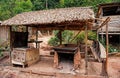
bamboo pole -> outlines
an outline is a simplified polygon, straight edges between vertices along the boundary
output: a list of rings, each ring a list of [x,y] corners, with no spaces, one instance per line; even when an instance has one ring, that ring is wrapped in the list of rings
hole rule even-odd
[[[88,56],[87,43],[88,39],[87,38],[88,36],[87,25],[85,27],[85,69],[86,71],[85,73],[87,76],[88,72]]]

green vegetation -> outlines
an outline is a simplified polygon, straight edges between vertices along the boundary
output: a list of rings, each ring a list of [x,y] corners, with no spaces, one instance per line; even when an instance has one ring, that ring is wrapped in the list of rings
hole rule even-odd
[[[81,43],[85,43],[85,31],[81,31],[77,37],[75,38],[74,42],[77,41],[75,42]],[[96,32],[90,31],[88,31],[88,40],[96,40],[97,38]]]
[[[109,53],[114,52],[120,52],[120,50],[115,47],[111,44],[110,43],[108,47]],[[103,46],[106,47],[105,37],[103,40],[101,38],[99,39]]]
[[[98,5],[99,4],[103,3],[116,2],[120,2],[120,0],[0,0],[0,20],[5,20],[14,16],[17,14],[24,12],[31,11],[33,11],[47,9],[61,8],[66,7],[78,7],[83,6],[81,7],[88,6],[92,6],[95,11],[97,11]]]
[[[71,31],[66,30],[62,32],[62,43],[64,44],[65,43],[69,43],[70,41],[73,37],[73,32]],[[55,36],[50,39],[48,43],[49,44],[53,46],[55,46],[59,45],[60,40],[59,39],[59,35],[58,37],[59,30],[55,30],[57,31],[53,31],[53,32]]]
[[[75,38],[73,42],[70,41],[75,37],[73,35],[74,33],[75,32],[66,30],[62,32],[62,39],[63,45],[65,43],[85,43],[85,32],[83,31],[82,30],[76,38]],[[50,39],[48,43],[51,45],[55,46],[59,45],[59,39],[57,35],[57,33],[60,31],[54,31],[54,35],[56,35]],[[88,31],[88,39],[91,40],[96,40],[97,37],[95,32],[91,31]]]

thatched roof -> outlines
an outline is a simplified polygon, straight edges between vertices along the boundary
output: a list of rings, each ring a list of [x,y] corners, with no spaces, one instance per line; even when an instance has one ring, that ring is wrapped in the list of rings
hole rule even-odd
[[[86,20],[93,21],[94,19],[94,14],[93,10],[89,7],[73,7],[71,8],[65,8],[55,9],[45,10],[37,11],[25,12],[17,15],[9,19],[2,22],[2,25],[9,25],[7,26],[16,25],[29,25],[33,26],[38,25],[45,25],[50,24],[48,25],[57,24],[63,25],[67,23],[67,24],[74,23],[72,22],[77,23],[75,22],[79,23],[77,22],[81,23],[78,21],[85,22]]]

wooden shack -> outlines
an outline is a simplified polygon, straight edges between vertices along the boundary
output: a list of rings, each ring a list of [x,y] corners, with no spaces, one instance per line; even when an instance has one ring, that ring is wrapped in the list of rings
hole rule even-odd
[[[98,8],[98,11],[96,16],[97,18],[106,19],[108,17],[112,18],[111,19],[109,23],[108,24],[108,31],[109,37],[108,35],[109,39],[109,43],[113,45],[120,44],[120,2],[116,3],[114,3],[100,4]],[[106,29],[107,28],[103,27],[99,30],[99,35],[102,39],[105,38],[105,33]],[[102,22],[100,21],[97,22],[98,24]]]
[[[25,26],[26,28],[26,32],[29,32],[28,28],[31,27],[36,29],[36,38],[35,43],[36,41],[36,46],[37,48],[38,36],[38,30],[60,30],[60,35],[63,30],[77,30],[82,31],[80,30],[85,30],[85,67],[86,73],[87,75],[88,65],[88,52],[87,47],[88,49],[87,42],[87,34],[88,30],[92,30],[93,24],[95,21],[94,13],[91,7],[73,7],[71,8],[61,8],[57,9],[43,10],[39,11],[25,12],[17,15],[7,20],[3,21],[1,25],[4,26],[8,26],[10,29],[10,44],[12,52],[15,52],[12,50],[15,50],[12,43],[13,43],[14,39],[12,32],[13,32],[12,29],[13,26]],[[58,53],[64,52],[64,54],[70,53],[74,54],[74,66],[77,67],[81,64],[79,63],[81,59],[80,58],[80,51],[79,46],[72,46],[74,48],[70,48],[71,46],[71,45],[66,46],[64,43],[62,48],[58,47],[54,54],[54,64],[58,65]],[[62,46],[62,36],[60,36],[60,43]],[[105,69],[103,68],[105,71],[106,73],[107,71],[106,67]],[[27,41],[30,42],[34,42],[32,41]],[[108,22],[107,20],[106,24]],[[99,29],[101,27],[100,25]],[[17,44],[15,45],[19,46]],[[20,47],[16,47],[18,48]],[[58,50],[59,48],[59,52]],[[26,49],[25,51],[27,51]],[[105,65],[103,66],[105,67]],[[106,54],[107,56],[107,53]]]

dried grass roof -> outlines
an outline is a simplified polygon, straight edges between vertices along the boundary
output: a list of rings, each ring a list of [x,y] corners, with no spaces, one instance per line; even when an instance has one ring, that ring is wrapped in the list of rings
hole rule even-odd
[[[57,9],[43,10],[39,11],[25,12],[17,15],[9,19],[2,22],[2,25],[9,25],[7,26],[16,25],[34,25],[32,26],[37,25],[52,24],[56,24],[57,22],[57,24],[66,22],[70,23],[68,22],[79,21],[93,20],[94,18],[94,14],[93,10],[89,7],[73,7],[71,8],[63,8]]]

